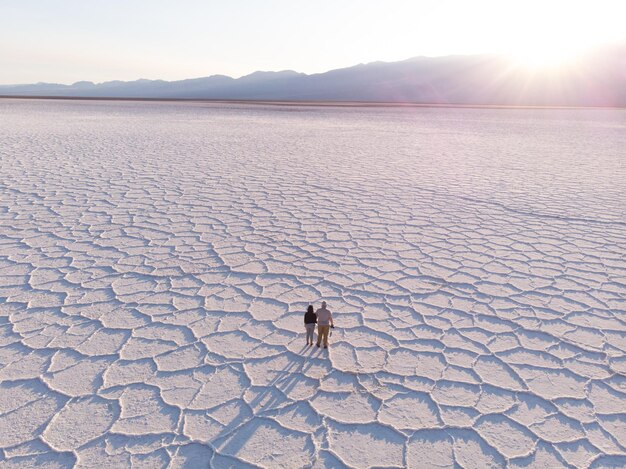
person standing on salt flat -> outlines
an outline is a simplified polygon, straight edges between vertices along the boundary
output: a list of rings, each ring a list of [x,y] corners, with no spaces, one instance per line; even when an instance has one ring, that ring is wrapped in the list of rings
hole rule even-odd
[[[315,313],[312,305],[309,305],[306,312],[304,316],[304,322],[306,330],[307,345],[313,346],[313,338],[315,327],[317,321],[317,317]]]
[[[333,319],[332,314],[326,307],[327,306],[325,301],[322,302],[322,307],[315,312],[316,318],[317,316],[318,330],[317,347],[320,347],[321,342],[323,338],[323,340],[325,349],[328,348],[328,339],[330,327],[334,327]]]

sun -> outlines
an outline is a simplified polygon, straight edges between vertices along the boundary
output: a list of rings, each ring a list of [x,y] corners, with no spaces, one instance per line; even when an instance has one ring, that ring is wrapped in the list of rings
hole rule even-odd
[[[495,48],[509,56],[521,67],[532,69],[555,69],[566,68],[577,63],[578,59],[590,52],[599,45],[612,42],[623,37],[623,27],[618,28],[618,24],[626,13],[626,2],[614,0],[598,0],[591,2],[572,0],[528,0],[524,2],[501,2],[502,8],[508,11],[500,10],[497,18],[501,19],[506,17],[510,20],[498,22],[495,17],[492,22],[497,25],[497,34],[492,34],[491,38]]]
[[[574,39],[570,37],[559,36],[557,31],[553,31],[551,35],[530,34],[511,46],[509,54],[519,66],[534,69],[559,68],[571,65],[581,56],[585,53],[589,45],[583,41]]]
[[[570,64],[575,61],[580,52],[575,50],[548,47],[544,45],[543,47],[529,47],[515,51],[511,54],[514,60],[518,65],[529,68],[559,68]]]

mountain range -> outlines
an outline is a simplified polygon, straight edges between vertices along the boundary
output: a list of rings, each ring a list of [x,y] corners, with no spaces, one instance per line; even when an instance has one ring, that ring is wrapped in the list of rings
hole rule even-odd
[[[329,101],[440,104],[524,106],[581,106],[626,107],[626,44],[601,47],[587,54],[570,66],[534,68],[522,66],[509,57],[495,55],[459,55],[440,57],[417,57],[397,62],[375,62],[309,75],[292,71],[264,72],[259,71],[237,79],[222,75],[174,81],[155,80],[111,81],[97,84],[83,81],[69,85],[45,83],[0,86],[0,95],[6,96],[195,99],[297,101]]]

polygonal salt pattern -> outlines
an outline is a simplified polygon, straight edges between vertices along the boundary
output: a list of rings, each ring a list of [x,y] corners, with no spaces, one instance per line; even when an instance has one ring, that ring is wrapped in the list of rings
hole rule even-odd
[[[2,100],[0,108],[0,467],[524,467],[624,467],[626,463],[626,294],[626,113],[618,110],[528,110],[336,108],[212,104]],[[301,318],[306,305],[326,300],[336,320],[329,351],[306,347]]]

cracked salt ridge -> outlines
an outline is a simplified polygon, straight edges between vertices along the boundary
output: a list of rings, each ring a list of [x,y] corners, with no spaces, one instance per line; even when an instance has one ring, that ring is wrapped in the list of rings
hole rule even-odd
[[[294,113],[275,108],[188,104],[3,101],[0,107],[0,467],[165,467],[238,466],[311,467],[625,467],[626,461],[626,205],[624,111],[302,109]],[[301,315],[308,303],[326,299],[338,322],[328,352],[305,348]]]

